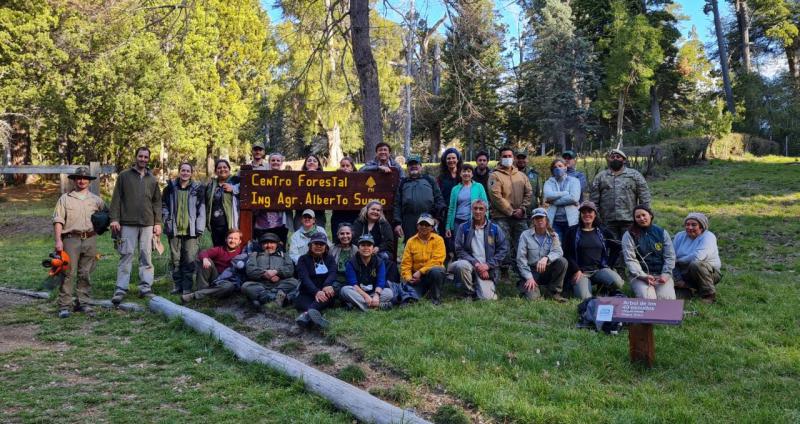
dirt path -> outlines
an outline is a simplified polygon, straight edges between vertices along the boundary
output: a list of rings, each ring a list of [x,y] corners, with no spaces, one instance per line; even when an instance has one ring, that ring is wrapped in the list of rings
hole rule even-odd
[[[392,370],[377,361],[366,361],[360,352],[340,342],[332,341],[318,332],[300,329],[291,319],[274,312],[257,313],[243,304],[242,299],[232,299],[220,304],[214,308],[216,314],[234,316],[240,325],[234,329],[268,348],[283,353],[335,377],[344,367],[357,366],[364,371],[366,378],[360,382],[351,383],[382,399],[402,407],[411,409],[429,420],[443,404],[461,407],[474,423],[489,423],[494,421],[479,412],[470,405],[448,394],[441,388],[433,388],[420,384],[412,384],[399,373]]]

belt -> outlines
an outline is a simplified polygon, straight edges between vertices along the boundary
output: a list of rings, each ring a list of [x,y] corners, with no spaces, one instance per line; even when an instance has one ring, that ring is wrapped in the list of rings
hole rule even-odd
[[[82,239],[86,239],[95,236],[96,234],[94,231],[90,230],[91,231],[73,231],[63,234],[62,233],[62,238],[70,238],[74,237]]]

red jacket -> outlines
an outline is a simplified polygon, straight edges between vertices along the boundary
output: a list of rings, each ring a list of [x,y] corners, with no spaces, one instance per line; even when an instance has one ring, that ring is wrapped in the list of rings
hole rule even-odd
[[[230,266],[231,260],[242,252],[242,246],[238,247],[232,251],[228,251],[226,247],[217,246],[204,250],[198,254],[198,260],[210,259],[214,264],[219,274],[221,273]]]

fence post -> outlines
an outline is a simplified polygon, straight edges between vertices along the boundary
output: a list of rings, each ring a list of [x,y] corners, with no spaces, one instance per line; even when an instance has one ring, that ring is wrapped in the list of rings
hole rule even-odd
[[[61,173],[59,174],[60,184],[60,190],[61,194],[67,193],[69,189],[69,180],[67,176],[67,174]]]
[[[92,161],[94,162],[90,162],[89,166],[90,176],[98,177],[100,173],[100,163],[96,161]],[[100,196],[99,183],[99,178],[91,181],[89,189],[94,194]]]

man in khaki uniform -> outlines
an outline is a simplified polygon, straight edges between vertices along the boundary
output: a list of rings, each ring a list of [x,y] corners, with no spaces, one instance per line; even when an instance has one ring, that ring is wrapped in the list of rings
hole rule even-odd
[[[55,247],[56,252],[66,251],[70,258],[69,270],[59,288],[58,302],[60,318],[68,318],[71,309],[91,315],[93,311],[89,305],[91,300],[90,291],[91,287],[90,274],[95,268],[96,254],[96,242],[97,238],[91,220],[92,214],[106,208],[102,199],[88,190],[90,180],[97,178],[90,175],[88,167],[79,167],[74,174],[69,175],[75,186],[74,190],[61,196],[56,205],[53,216]],[[73,285],[77,278],[77,303],[73,299]]]

